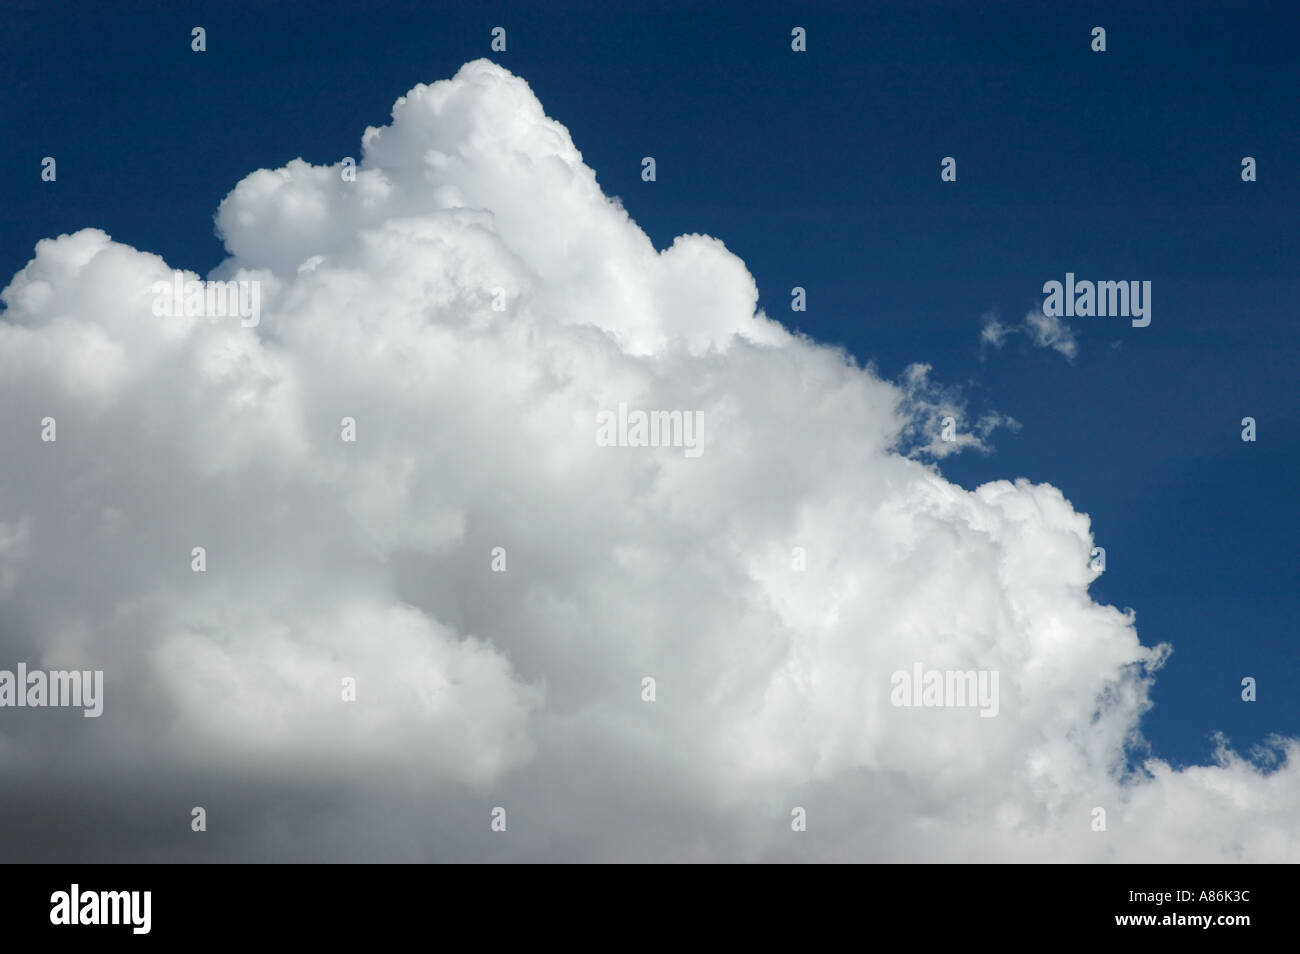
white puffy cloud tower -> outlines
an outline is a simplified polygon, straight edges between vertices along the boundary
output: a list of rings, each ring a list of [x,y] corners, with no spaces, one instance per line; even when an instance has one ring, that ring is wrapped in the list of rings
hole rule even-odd
[[[11,456],[0,484],[0,650],[33,666],[105,670],[104,716],[96,721],[8,710],[0,724],[7,824],[94,817],[94,833],[67,857],[496,859],[1278,861],[1300,858],[1300,779],[1296,739],[1278,739],[1252,762],[1223,747],[1218,764],[1176,769],[1144,753],[1139,721],[1166,648],[1141,645],[1132,615],[1091,600],[1090,524],[1055,487],[1016,479],[963,490],[925,461],[944,403],[920,366],[896,384],[757,312],[757,288],[745,265],[716,238],[689,234],[657,252],[521,79],[483,59],[399,99],[387,127],[366,129],[354,175],[300,161],[247,175],[221,203],[216,222],[230,256],[210,277],[262,283],[259,324],[154,316],[150,289],[173,268],[92,228],[44,241],[4,291],[0,330],[0,427]],[[619,406],[700,413],[704,452],[597,445],[596,416]],[[892,705],[891,675],[920,663],[928,670],[997,671],[999,710]],[[205,805],[216,839],[189,839],[189,805]],[[488,828],[494,806],[509,813],[505,836]],[[57,441],[40,441],[40,420],[57,420]],[[807,832],[791,831],[794,807],[806,809]],[[202,546],[207,570],[193,572],[192,549]]]

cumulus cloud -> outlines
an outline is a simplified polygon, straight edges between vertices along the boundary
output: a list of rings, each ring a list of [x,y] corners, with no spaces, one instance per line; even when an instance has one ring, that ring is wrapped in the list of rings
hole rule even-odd
[[[964,490],[939,473],[938,420],[964,410],[920,363],[896,384],[756,312],[757,287],[744,265],[718,238],[687,234],[661,252],[600,187],[562,125],[547,117],[525,81],[484,60],[398,100],[389,126],[366,130],[355,179],[300,161],[250,174],[223,200],[216,219],[230,256],[209,277],[261,282],[260,323],[155,317],[149,289],[172,274],[164,260],[91,229],[45,241],[1,295],[0,426],[15,455],[0,485],[0,663],[106,670],[103,718],[52,710],[0,710],[0,833],[14,858],[429,859],[1294,860],[1300,853],[1300,742],[1279,737],[1253,762],[1224,745],[1215,764],[1177,769],[1153,757],[1130,769],[1153,679],[1170,647],[1142,645],[1133,615],[1089,598],[1091,526],[1057,487],[1013,479]],[[892,705],[891,675],[914,667],[999,672],[999,713]],[[620,407],[702,414],[703,454],[691,458],[672,446],[599,446],[596,415]],[[1002,420],[985,416],[951,444],[977,448]],[[189,832],[192,805],[208,809],[208,835]],[[507,834],[489,831],[494,806],[508,810]],[[807,809],[808,831],[791,832],[793,807]],[[40,441],[42,418],[57,419],[57,441]],[[206,549],[206,573],[192,572],[192,547]],[[341,701],[342,679],[356,679],[356,702]]]
[[[986,454],[993,448],[986,442],[994,431],[1000,428],[1016,431],[1022,426],[1015,419],[994,411],[988,411],[976,418],[968,419],[966,404],[958,387],[941,385],[930,378],[931,365],[917,362],[907,368],[898,383],[900,390],[900,403],[905,415],[898,449],[907,451],[908,456],[939,459],[969,448]]]

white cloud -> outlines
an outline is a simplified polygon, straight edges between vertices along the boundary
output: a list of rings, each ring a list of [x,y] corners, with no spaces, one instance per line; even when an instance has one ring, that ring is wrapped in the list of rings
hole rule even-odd
[[[1009,336],[1024,333],[1035,347],[1052,349],[1072,362],[1079,350],[1075,333],[1060,317],[1047,315],[1039,308],[1029,310],[1020,326],[1010,326],[1002,323],[993,312],[983,315],[980,338],[981,344],[1001,349]]]
[[[983,323],[981,331],[981,342],[1000,349],[1009,335],[1015,330],[1003,324],[994,313],[986,313],[983,318]]]
[[[1038,347],[1050,348],[1072,361],[1078,350],[1077,342],[1074,332],[1057,316],[1046,315],[1041,309],[1031,309],[1025,315],[1025,326],[1033,343]]]
[[[1274,744],[1288,759],[1269,774],[1226,749],[1217,765],[1127,774],[1124,760],[1167,648],[1141,645],[1133,617],[1089,599],[1090,522],[1053,486],[999,480],[968,492],[915,458],[942,455],[934,419],[963,409],[919,364],[897,385],[755,312],[756,287],[744,264],[714,238],[689,234],[661,253],[598,185],[562,126],[546,117],[525,82],[484,60],[398,100],[390,127],[367,130],[356,182],[300,161],[247,176],[222,203],[217,220],[231,256],[213,275],[262,280],[261,324],[153,318],[147,290],[169,267],[92,229],[46,241],[5,291],[0,326],[0,424],[7,447],[24,449],[0,487],[0,649],[34,664],[106,669],[104,718],[0,723],[0,767],[13,782],[2,813],[21,825],[40,796],[108,761],[123,773],[123,803],[144,790],[195,802],[234,774],[241,787],[223,846],[233,857],[644,858],[855,858],[885,860],[1294,860],[1300,853],[1300,766],[1295,739]],[[890,674],[919,662],[932,669],[998,669],[1000,714],[891,706]],[[596,413],[618,405],[702,411],[706,452],[696,460],[667,449],[596,446]],[[115,857],[161,852],[154,830],[123,823]],[[496,804],[512,811],[509,842],[475,839]],[[290,789],[306,835],[273,823]],[[986,417],[964,430],[963,446],[980,447],[999,419]],[[338,702],[341,677],[358,678],[358,702]],[[58,442],[40,443],[38,420],[57,417]],[[808,807],[809,832],[790,832],[792,806]],[[207,548],[208,572],[190,572],[190,549]],[[43,777],[31,767],[56,750],[59,770]],[[1095,806],[1107,809],[1108,832],[1089,830]],[[356,418],[357,442],[340,440],[341,418]],[[642,677],[657,679],[658,701],[641,701]],[[491,549],[506,548],[507,572],[491,572]],[[792,570],[793,548],[806,550],[806,570]]]

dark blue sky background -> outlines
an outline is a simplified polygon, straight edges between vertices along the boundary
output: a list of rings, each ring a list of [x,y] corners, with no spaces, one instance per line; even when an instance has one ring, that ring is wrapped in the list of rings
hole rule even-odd
[[[224,257],[212,223],[217,204],[246,173],[301,157],[319,164],[359,155],[363,128],[387,123],[393,101],[415,84],[451,77],[464,61],[487,55],[528,80],[549,114],[565,124],[599,179],[661,248],[686,231],[717,235],[749,265],[768,313],[895,376],[913,361],[932,363],[937,380],[966,387],[974,413],[996,408],[1024,425],[994,434],[995,453],[945,460],[942,472],[966,486],[1020,476],[1057,485],[1092,521],[1109,570],[1092,588],[1098,600],[1136,609],[1142,641],[1175,643],[1144,726],[1158,754],[1180,764],[1206,760],[1215,728],[1245,749],[1274,731],[1300,735],[1296,468],[1300,187],[1300,6],[1255,4],[778,4],[368,3],[359,11],[346,4],[6,3],[1,81],[0,285],[29,260],[36,240],[88,226],[204,274]],[[993,309],[1015,324],[1067,270],[1081,278],[1152,281],[1152,325],[1138,330],[1121,318],[1074,322],[1081,350],[1073,364],[1020,338],[981,355],[981,315]],[[808,313],[789,312],[791,286],[808,289]],[[1259,679],[1259,702],[1240,702],[1242,676]],[[190,27],[208,29],[207,53],[190,52]],[[808,53],[790,52],[791,27],[808,29]],[[57,157],[58,183],[40,182],[42,156]],[[957,157],[958,182],[940,183],[939,161]],[[490,29],[507,28],[508,52],[490,53]],[[1258,419],[1258,443],[1240,441],[1240,419]],[[1090,51],[1091,27],[1107,28],[1108,52]],[[642,156],[657,158],[658,182],[640,181]],[[1258,182],[1241,182],[1240,159],[1257,158]]]

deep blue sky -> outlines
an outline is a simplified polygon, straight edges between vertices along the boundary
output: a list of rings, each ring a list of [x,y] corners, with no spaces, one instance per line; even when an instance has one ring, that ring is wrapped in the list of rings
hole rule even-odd
[[[966,486],[1018,475],[1055,484],[1091,518],[1109,568],[1092,589],[1098,600],[1136,609],[1143,642],[1173,641],[1176,651],[1159,679],[1144,727],[1158,754],[1179,763],[1206,760],[1215,728],[1245,749],[1273,731],[1300,735],[1296,492],[1300,165],[1300,9],[1294,4],[978,4],[734,4],[410,3],[257,5],[46,3],[6,0],[1,83],[0,285],[29,260],[36,240],[88,226],[204,274],[224,257],[211,220],[219,202],[246,173],[301,157],[320,164],[359,154],[362,129],[387,123],[393,101],[414,84],[450,77],[464,61],[487,55],[527,79],[549,114],[565,124],[599,179],[662,248],[684,231],[717,235],[749,265],[768,313],[895,376],[913,361],[932,363],[937,380],[967,387],[973,412],[995,409],[1019,420],[1023,430],[994,434],[995,453],[945,460],[943,473]],[[1074,363],[1018,339],[982,356],[978,340],[985,311],[1016,323],[1068,269],[1081,278],[1151,280],[1152,325],[1136,330],[1121,318],[1075,323],[1082,349]],[[1259,679],[1259,702],[1240,702],[1241,676]],[[808,313],[789,312],[791,286],[808,289]],[[939,159],[957,157],[958,183],[940,183]],[[790,52],[790,29],[808,28],[808,53]],[[42,156],[58,159],[57,184],[39,181]],[[208,52],[191,53],[189,29],[207,28]],[[1091,27],[1107,28],[1108,53],[1089,50]],[[508,52],[490,53],[490,29],[507,28]],[[657,157],[658,182],[640,181],[643,155]],[[1257,418],[1259,442],[1242,443],[1239,421]],[[1240,159],[1257,158],[1258,182],[1241,182]]]

